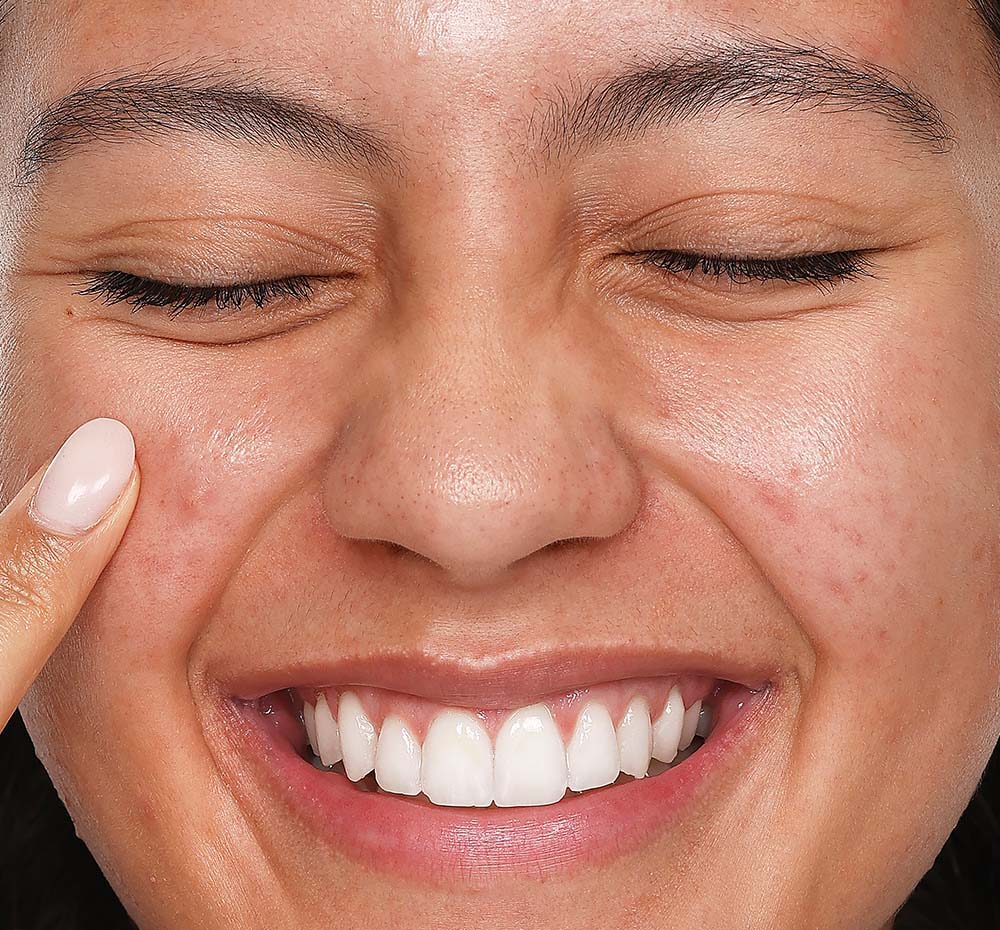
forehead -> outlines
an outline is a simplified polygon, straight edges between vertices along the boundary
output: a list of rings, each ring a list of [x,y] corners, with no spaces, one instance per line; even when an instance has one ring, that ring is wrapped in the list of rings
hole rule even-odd
[[[232,55],[248,66],[256,62],[281,67],[318,88],[332,82],[363,98],[374,92],[427,107],[435,90],[457,98],[473,95],[481,105],[525,95],[549,77],[571,73],[596,74],[626,59],[713,35],[745,33],[830,45],[918,80],[956,71],[954,51],[975,27],[973,14],[953,0],[825,0],[732,0],[627,0],[611,4],[603,0],[469,0],[374,2],[367,0],[188,0],[25,0],[35,38],[49,52],[44,63],[58,85],[97,72],[178,57]]]
[[[886,0],[877,4],[854,2],[734,2],[727,5],[703,0],[637,0],[613,4],[588,0],[550,2],[478,0],[391,3],[285,0],[277,13],[274,0],[195,0],[181,4],[159,0],[44,0],[25,0],[22,35],[30,66],[23,122],[75,88],[164,66],[191,71],[203,66],[273,83],[379,130],[428,165],[469,164],[471,152],[522,150],[531,158],[539,132],[548,133],[552,103],[573,102],[637,66],[658,66],[671,73],[677,53],[702,52],[715,41],[788,42],[799,48],[828,50],[861,64],[882,68],[943,110],[957,128],[983,126],[982,73],[971,60],[979,23],[964,4],[957,11],[950,0]]]

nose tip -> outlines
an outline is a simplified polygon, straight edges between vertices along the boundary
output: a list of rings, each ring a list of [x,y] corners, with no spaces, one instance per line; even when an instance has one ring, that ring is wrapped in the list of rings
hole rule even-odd
[[[418,429],[401,430],[392,413],[356,420],[348,438],[337,451],[324,491],[328,519],[335,530],[345,538],[386,542],[404,548],[436,565],[455,585],[469,587],[496,583],[512,565],[547,547],[572,540],[610,537],[627,527],[639,507],[639,481],[635,465],[616,442],[609,424],[582,411],[568,418],[565,406],[559,411],[536,407],[529,416],[468,416],[448,419],[462,428],[445,429],[433,415],[416,424]]]

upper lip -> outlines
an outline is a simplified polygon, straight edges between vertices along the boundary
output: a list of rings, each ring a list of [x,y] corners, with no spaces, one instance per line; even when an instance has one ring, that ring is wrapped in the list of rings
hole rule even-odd
[[[609,681],[685,673],[724,679],[755,690],[769,685],[780,673],[780,669],[732,655],[684,653],[652,648],[641,648],[618,643],[595,646],[572,646],[494,654],[478,658],[425,649],[402,649],[344,656],[334,660],[305,661],[289,667],[230,674],[220,684],[234,697],[248,701],[285,688],[329,686],[343,684],[375,687],[412,694],[439,703],[488,709],[521,706],[550,695]]]

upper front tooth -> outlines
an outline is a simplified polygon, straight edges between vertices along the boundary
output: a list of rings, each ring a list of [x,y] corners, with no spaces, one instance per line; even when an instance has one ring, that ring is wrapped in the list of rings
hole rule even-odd
[[[647,773],[651,756],[652,744],[652,733],[647,700],[641,696],[636,696],[629,704],[617,731],[620,759],[621,771],[638,778],[645,777]]]
[[[377,784],[385,791],[406,795],[416,795],[420,793],[421,748],[419,742],[399,717],[391,716],[385,719],[379,733],[375,758],[375,775]]]
[[[674,759],[677,753],[683,726],[685,709],[679,689],[675,685],[671,690],[666,704],[663,711],[653,727],[653,745],[652,756],[658,760],[669,763]]]
[[[699,699],[692,704],[685,712],[681,736],[679,746],[680,750],[687,749],[693,740],[698,722],[702,701]]]
[[[567,751],[568,773],[568,787],[577,792],[610,784],[616,780],[620,771],[620,758],[615,728],[609,713],[602,703],[590,702],[584,708],[577,720]]]
[[[489,806],[493,800],[493,754],[490,738],[477,719],[470,713],[454,710],[444,710],[437,715],[429,728],[423,744],[421,786],[424,794],[435,804],[451,806]]]
[[[338,712],[341,746],[345,771],[351,781],[358,781],[373,771],[375,764],[376,737],[374,725],[365,713],[358,697],[352,692],[343,692],[340,698]]]
[[[324,765],[329,767],[342,760],[342,752],[338,724],[333,718],[324,695],[321,691],[317,698],[314,717],[316,736],[316,743],[314,747]]]
[[[554,803],[562,798],[567,788],[567,770],[566,751],[552,714],[544,704],[536,704],[518,710],[507,719],[497,735],[494,768],[494,802],[498,807],[515,806],[534,806]]]

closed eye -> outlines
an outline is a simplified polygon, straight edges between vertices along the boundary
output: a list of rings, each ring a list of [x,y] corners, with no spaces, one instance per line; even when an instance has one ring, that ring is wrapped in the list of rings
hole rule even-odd
[[[77,292],[81,296],[96,296],[109,305],[122,303],[132,306],[132,313],[147,307],[166,309],[171,320],[187,309],[203,307],[213,302],[218,311],[239,312],[245,304],[261,309],[269,304],[282,299],[305,301],[313,294],[312,280],[304,276],[294,276],[281,279],[220,285],[182,285],[113,271],[89,273],[85,277],[87,285]]]
[[[744,285],[754,282],[779,281],[811,284],[822,290],[832,289],[839,282],[864,277],[874,277],[870,255],[873,250],[855,250],[771,257],[709,255],[675,250],[647,250],[625,254],[636,263],[650,266],[670,274],[709,278],[717,282],[724,278],[734,285]]]

